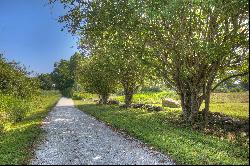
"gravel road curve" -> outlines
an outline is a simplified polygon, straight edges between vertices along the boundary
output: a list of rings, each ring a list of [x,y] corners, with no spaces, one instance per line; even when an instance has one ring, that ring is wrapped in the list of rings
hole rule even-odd
[[[174,164],[168,157],[158,152],[151,150],[141,143],[140,141],[126,137],[121,134],[114,131],[109,127],[74,107],[74,104],[72,100],[67,98],[61,98],[54,109],[50,112],[48,116],[44,121],[42,127],[47,132],[44,140],[36,147],[34,159],[31,160],[30,165],[67,165],[72,164],[80,165],[78,164],[93,165],[91,164],[100,165],[118,165],[122,164],[131,165],[146,165],[144,164],[153,165],[170,165]]]

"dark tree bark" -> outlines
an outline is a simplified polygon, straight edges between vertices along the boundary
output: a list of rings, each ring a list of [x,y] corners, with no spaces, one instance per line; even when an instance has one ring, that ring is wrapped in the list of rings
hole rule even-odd
[[[104,95],[100,95],[100,96],[99,99],[100,97],[99,104],[107,104],[109,96],[108,94],[102,94]]]
[[[133,93],[134,92],[126,91],[125,92],[125,105],[126,107],[130,107],[132,103]]]
[[[134,94],[134,90],[132,89],[134,89],[132,85],[130,84],[125,84],[124,87],[125,102],[125,107],[127,108],[131,106],[132,102],[133,94]]]
[[[135,93],[138,87],[139,86],[136,86],[134,82],[131,80],[125,79],[127,80],[124,80],[122,84],[124,89],[125,101],[125,107],[127,108],[131,106],[134,93]]]
[[[206,94],[205,99],[205,107],[203,111],[205,112],[203,112],[203,116],[204,120],[206,126],[207,124],[207,120],[208,122],[207,116],[209,111],[210,97],[211,92],[210,91]]]
[[[181,104],[183,112],[183,117],[185,121],[192,124],[196,118],[201,105],[201,100],[198,96],[198,94],[194,91],[192,92],[183,92],[181,95]]]

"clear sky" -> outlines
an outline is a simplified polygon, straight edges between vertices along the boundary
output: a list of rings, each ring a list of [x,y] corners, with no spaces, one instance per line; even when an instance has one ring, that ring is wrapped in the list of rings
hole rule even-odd
[[[58,5],[53,7],[47,4],[49,0],[0,0],[0,53],[3,53],[5,57],[9,60],[14,60],[23,64],[27,67],[29,67],[29,71],[33,70],[34,72],[41,73],[45,73],[53,71],[53,64],[57,61],[61,59],[68,59],[73,53],[77,51],[76,42],[78,40],[66,31],[61,31],[63,25],[57,22],[58,16],[63,14],[64,11],[62,7]]]

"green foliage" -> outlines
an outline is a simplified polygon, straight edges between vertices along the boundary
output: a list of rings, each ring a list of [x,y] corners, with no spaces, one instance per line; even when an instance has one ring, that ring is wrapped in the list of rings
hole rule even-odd
[[[3,122],[0,122],[0,137],[1,135],[4,131],[4,126]]]
[[[58,92],[41,91],[40,88],[49,89],[48,82],[52,81],[47,76],[49,75],[44,75],[39,78],[31,77],[29,72],[27,72],[26,68],[17,63],[13,61],[9,62],[0,55],[0,136],[0,165],[15,164],[27,164],[28,160],[32,154],[31,147],[32,149],[32,143],[40,136],[41,132],[40,124],[43,119],[47,114],[50,107],[53,106],[60,96]],[[43,77],[42,83],[46,83],[41,85],[40,86],[41,77]]]
[[[152,73],[143,71],[145,65],[147,65],[146,69],[153,71],[164,78],[166,83],[180,95],[183,109],[184,119],[191,122],[195,119],[201,104],[205,100],[205,110],[208,111],[210,94],[221,82],[233,77],[246,75],[248,71],[249,47],[248,43],[249,39],[248,17],[249,9],[247,0],[231,1],[224,2],[215,0],[203,1],[186,1],[180,0],[158,1],[119,1],[117,0],[91,1],[79,3],[75,6],[76,0],[70,0],[68,1],[60,1],[68,10],[64,16],[60,17],[60,22],[64,22],[69,31],[75,34],[80,34],[80,46],[91,51],[101,50],[105,56],[113,56],[115,64],[118,66],[119,77],[124,87],[125,98],[126,102],[130,103],[139,83],[143,81],[145,74],[152,75]]]
[[[89,99],[97,99],[98,97],[98,95],[90,93],[84,92],[74,92],[73,97],[72,96],[73,100],[81,100],[84,99],[82,100]]]
[[[245,76],[241,77],[238,77],[232,78],[220,84],[214,91],[215,92],[238,92],[245,91],[249,90],[249,82],[248,77],[250,76]]]
[[[142,92],[161,92],[162,91],[161,87],[157,86],[152,86],[154,87],[145,87],[141,88],[140,92],[141,91]]]
[[[243,77],[240,81],[240,87],[245,90],[249,91],[249,74],[247,77]]]
[[[8,123],[6,122],[14,123],[19,122],[23,120],[27,113],[31,111],[31,105],[30,101],[36,96],[39,96],[41,92],[39,88],[39,82],[37,78],[33,78],[29,77],[30,72],[27,72],[26,68],[17,63],[13,61],[9,62],[1,56],[0,57],[0,69],[1,67],[0,74],[0,117],[1,123]]]
[[[54,89],[54,85],[53,85],[54,83],[52,79],[51,74],[40,74],[38,77],[38,78],[40,82],[40,88],[44,90],[50,90]]]
[[[70,64],[69,61],[65,60],[60,60],[60,62],[55,63],[54,67],[54,71],[51,73],[52,79],[55,83],[56,85],[56,89],[59,89],[61,92],[66,89],[73,86],[74,82],[74,81],[70,72],[69,65]]]
[[[26,114],[26,112],[28,112],[31,110],[29,101],[22,99],[17,98],[13,96],[8,95],[8,96],[1,94],[0,95],[0,103],[1,101],[0,108],[0,116],[2,121],[6,121],[14,123],[22,121]]]
[[[67,87],[67,88],[62,90],[61,92],[63,96],[71,98],[73,96],[74,90],[73,92],[73,87]]]
[[[25,67],[19,66],[21,65],[13,61],[9,62],[0,55],[0,92],[5,93],[3,94],[8,94],[21,97],[28,98],[39,93],[39,82],[37,78],[31,78],[27,75],[30,74],[26,71]]]
[[[122,109],[116,106],[99,106],[89,102],[83,101],[74,101],[77,107],[92,115],[108,124],[141,140],[149,145],[154,147],[170,156],[178,164],[197,164],[201,165],[218,164],[247,164],[249,160],[248,157],[249,154],[248,147],[240,146],[234,143],[212,136],[203,134],[198,131],[195,131],[190,128],[184,128],[172,123],[170,119],[175,119],[179,117],[180,112],[173,109],[156,113],[148,112],[146,110],[136,109]]]
[[[42,120],[46,117],[48,112],[55,104],[59,100],[60,96],[59,92],[53,91],[42,91],[41,94],[33,98],[28,101],[32,109],[26,112],[26,116],[22,120],[21,122],[17,122],[13,124],[7,121],[3,123],[2,114],[2,109],[0,115],[0,127],[2,122],[4,128],[4,132],[0,135],[0,165],[19,165],[28,164],[28,160],[32,157],[33,153],[32,149],[34,144],[40,137],[43,132],[40,127]],[[17,100],[15,98],[8,96],[4,96],[6,97],[0,99],[5,99],[17,102],[19,101],[19,105],[23,105],[25,101]],[[9,113],[11,107],[7,105],[5,109]],[[2,108],[2,102],[0,102],[1,110]],[[18,103],[15,104],[18,105]]]
[[[83,68],[83,67],[85,64],[87,59],[82,55],[80,53],[76,52],[75,54],[70,57],[69,66],[69,68],[70,72],[75,84],[78,84],[79,83],[82,76]]]
[[[83,71],[81,80],[84,90],[90,93],[98,94],[104,101],[106,103],[109,95],[111,94],[109,93],[113,93],[116,91],[117,81],[117,72],[114,67],[110,64],[110,58],[102,56],[100,56],[97,54],[93,56],[92,56],[85,65]]]
[[[76,54],[72,55],[69,61],[67,60],[63,60],[63,59],[56,63],[55,63],[53,72],[50,74],[52,78],[52,80],[55,84],[55,88],[61,91],[62,94],[67,97],[72,97],[74,91],[81,91],[83,90],[82,81],[81,82],[84,72],[84,67],[86,63],[87,59],[82,55],[79,53],[74,53]]]
[[[136,93],[133,97],[133,102],[136,103],[155,104],[161,104],[163,98],[171,98],[177,100],[179,99],[179,96],[173,91],[171,91],[167,90],[169,91],[155,92],[150,92]],[[124,102],[124,96],[118,96],[114,95],[116,96],[112,96],[112,98],[121,102]]]

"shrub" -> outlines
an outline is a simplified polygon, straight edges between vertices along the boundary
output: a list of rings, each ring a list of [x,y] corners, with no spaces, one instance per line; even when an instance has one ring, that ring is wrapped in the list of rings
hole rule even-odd
[[[28,101],[22,100],[16,100],[16,101],[12,103],[10,109],[8,111],[8,119],[9,121],[14,123],[19,122],[23,120],[27,112],[31,111],[30,103]]]
[[[10,95],[6,95],[0,94],[0,102],[1,100],[0,109],[0,120],[3,122],[12,122],[10,123],[20,122],[25,116],[27,112],[31,110],[30,102],[27,100],[20,99],[16,97]]]
[[[71,87],[69,87],[63,90],[61,91],[63,92],[61,92],[63,96],[71,98],[73,95],[73,88]]]

